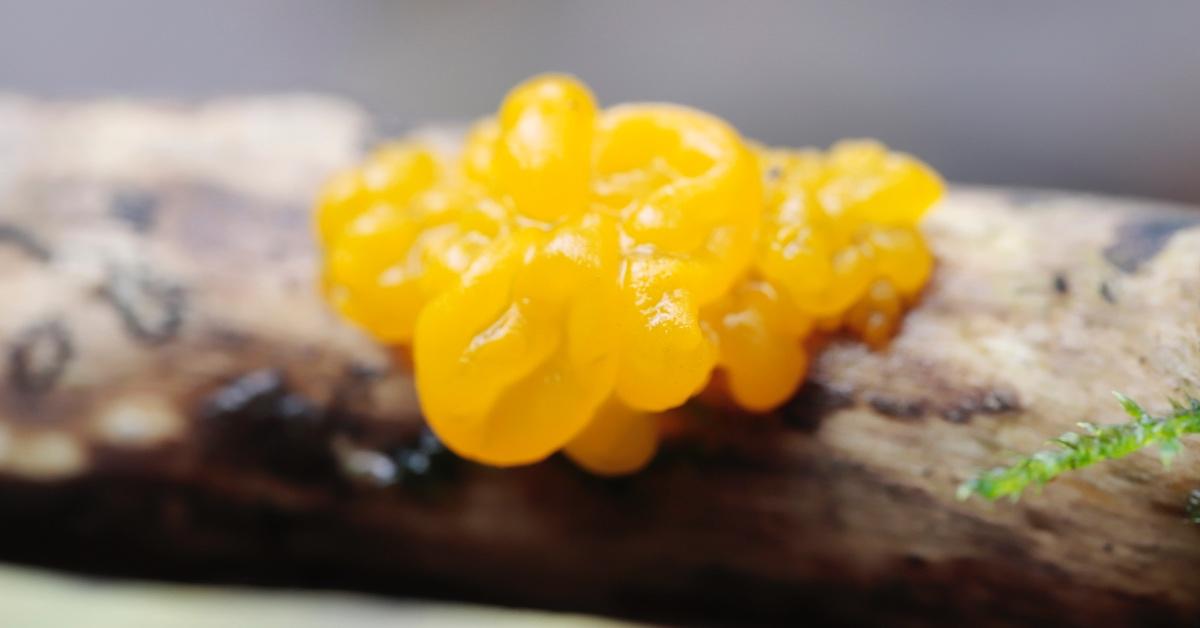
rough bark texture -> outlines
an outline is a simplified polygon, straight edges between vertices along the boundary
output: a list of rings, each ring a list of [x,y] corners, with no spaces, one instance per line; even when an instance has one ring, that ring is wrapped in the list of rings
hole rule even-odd
[[[1186,454],[1167,472],[1149,453],[1078,473],[1017,504],[955,501],[954,487],[970,473],[1036,447],[1082,420],[1121,420],[1108,391],[1118,389],[1153,406],[1170,395],[1200,394],[1200,213],[1152,203],[1053,193],[957,188],[930,217],[925,228],[940,261],[933,283],[889,350],[876,354],[848,341],[831,340],[804,391],[784,409],[764,418],[699,407],[688,432],[670,443],[646,472],[618,481],[591,478],[558,459],[516,470],[494,470],[458,461],[421,439],[416,403],[403,368],[328,312],[314,292],[315,255],[308,231],[308,200],[325,172],[356,157],[370,133],[366,117],[343,103],[311,98],[240,100],[187,108],[113,102],[63,105],[0,97],[0,375],[0,558],[105,572],[189,579],[336,586],[653,618],[741,622],[808,618],[835,623],[1184,624],[1200,615],[1200,531],[1183,520],[1185,493],[1200,480],[1200,464]]]

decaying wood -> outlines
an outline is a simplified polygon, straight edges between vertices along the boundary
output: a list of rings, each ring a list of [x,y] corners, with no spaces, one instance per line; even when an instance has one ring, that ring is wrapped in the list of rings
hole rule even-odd
[[[0,368],[0,558],[106,572],[192,579],[338,586],[644,617],[738,622],[788,619],[1005,624],[1047,620],[1066,625],[1184,623],[1200,614],[1200,530],[1184,522],[1186,491],[1200,483],[1200,464],[1185,454],[1168,473],[1149,453],[1070,476],[1015,505],[955,501],[954,487],[971,472],[1032,449],[1082,420],[1119,421],[1114,388],[1153,405],[1171,395],[1200,394],[1200,213],[1158,204],[1066,194],[959,188],[931,215],[925,229],[940,259],[934,282],[892,346],[877,354],[846,340],[829,343],[800,397],[772,416],[754,417],[700,408],[688,432],[668,445],[646,473],[616,481],[589,477],[558,458],[520,470],[493,470],[454,460],[421,437],[414,397],[403,369],[324,309],[313,288],[316,263],[308,228],[307,203],[323,174],[358,155],[370,130],[365,117],[344,104],[318,99],[240,100],[189,108],[122,103],[51,105],[0,97]]]

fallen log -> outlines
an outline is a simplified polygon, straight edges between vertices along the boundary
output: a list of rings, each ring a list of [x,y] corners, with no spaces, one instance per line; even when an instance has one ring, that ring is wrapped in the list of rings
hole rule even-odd
[[[51,104],[0,96],[0,337],[4,340],[0,404],[0,559],[103,573],[203,581],[336,587],[658,619],[738,623],[795,620],[832,623],[1182,624],[1200,615],[1200,530],[1184,522],[1185,495],[1200,482],[1200,463],[1184,454],[1168,472],[1150,453],[1079,472],[1016,504],[956,501],[955,487],[973,472],[1035,448],[1082,420],[1120,421],[1112,389],[1149,403],[1199,392],[1200,214],[1187,207],[1057,192],[955,187],[924,226],[940,262],[931,285],[889,349],[875,353],[849,340],[831,339],[798,398],[770,416],[745,416],[713,406],[689,406],[693,419],[644,473],[615,481],[590,477],[557,458],[526,468],[498,471],[454,459],[424,433],[405,369],[327,310],[313,288],[317,261],[309,229],[308,202],[324,174],[354,159],[373,137],[369,118],[346,103],[318,98],[241,99],[190,107],[122,102]]]

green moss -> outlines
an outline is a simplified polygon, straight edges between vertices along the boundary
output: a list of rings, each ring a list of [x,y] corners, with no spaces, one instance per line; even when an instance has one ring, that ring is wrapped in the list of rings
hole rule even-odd
[[[1180,448],[1180,436],[1200,432],[1200,400],[1190,398],[1187,403],[1172,403],[1173,411],[1164,417],[1153,417],[1134,401],[1118,393],[1117,399],[1133,420],[1123,424],[1100,426],[1089,423],[1079,423],[1082,433],[1069,432],[1051,441],[1056,447],[1035,453],[1010,465],[982,472],[961,485],[958,491],[959,498],[964,499],[977,495],[992,500],[1007,496],[1016,499],[1031,485],[1041,486],[1064,473],[1103,461],[1122,457],[1149,446],[1158,445],[1164,464],[1168,464]],[[1195,520],[1200,520],[1200,512],[1195,512]]]

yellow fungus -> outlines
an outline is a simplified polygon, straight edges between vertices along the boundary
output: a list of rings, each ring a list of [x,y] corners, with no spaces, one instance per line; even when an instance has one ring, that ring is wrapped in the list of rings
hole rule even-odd
[[[657,449],[661,412],[678,407],[705,388],[716,369],[723,371],[731,400],[751,412],[769,411],[786,401],[802,382],[810,359],[804,342],[811,334],[846,330],[873,347],[885,346],[932,272],[933,258],[916,225],[943,190],[937,174],[919,161],[869,140],[844,141],[826,151],[765,148],[745,141],[731,126],[710,114],[671,104],[627,104],[599,110],[586,86],[571,77],[545,74],[509,91],[496,116],[474,124],[455,155],[417,142],[389,144],[371,154],[360,167],[334,176],[318,198],[315,227],[325,252],[323,288],[337,311],[385,344],[411,349],[420,404],[429,424],[450,449],[472,460],[503,466],[536,462],[560,450],[584,468],[599,474],[627,474],[647,464]]]

